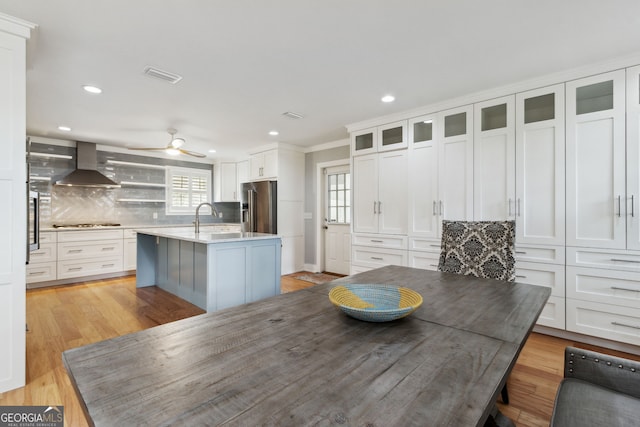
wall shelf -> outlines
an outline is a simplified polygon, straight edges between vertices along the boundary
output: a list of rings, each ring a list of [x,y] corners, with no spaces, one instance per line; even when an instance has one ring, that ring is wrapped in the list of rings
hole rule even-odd
[[[70,155],[65,155],[46,153],[33,152],[29,153],[30,158],[31,157],[42,157],[49,158],[66,159],[70,159],[74,158]]]
[[[161,183],[153,183],[143,182],[125,181],[121,181],[120,184],[124,186],[148,187],[165,188],[167,184]]]
[[[162,169],[162,170],[166,169],[166,166],[162,165],[158,165],[141,163],[129,162],[125,161],[113,160],[110,159],[106,161],[106,163],[110,164],[126,166],[155,169]]]
[[[117,199],[118,202],[132,202],[151,203],[165,203],[165,200],[163,199],[130,199],[126,198],[128,199]]]

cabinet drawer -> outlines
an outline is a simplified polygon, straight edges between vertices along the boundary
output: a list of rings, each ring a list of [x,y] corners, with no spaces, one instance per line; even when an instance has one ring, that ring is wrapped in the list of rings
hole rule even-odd
[[[437,271],[439,260],[440,255],[437,253],[414,251],[409,251],[408,256],[408,266],[414,268],[424,269],[426,270]]]
[[[60,231],[57,236],[58,242],[87,241],[105,240],[114,239],[123,239],[123,229],[109,229],[107,230],[98,230],[76,231]]]
[[[562,265],[525,262],[516,261],[516,281],[522,283],[544,286],[552,288],[552,296],[565,297],[565,267]]]
[[[380,235],[374,234],[352,234],[352,245],[368,246],[373,247],[394,249],[407,250],[407,236],[402,236]]]
[[[582,300],[632,307],[640,309],[640,276],[636,273],[632,272],[579,267],[567,266],[567,297]]]
[[[409,240],[409,245],[408,249],[411,251],[419,251],[434,252],[440,255],[441,247],[440,240],[428,239],[424,239],[420,238],[410,237]]]
[[[567,298],[566,303],[566,330],[575,332],[627,343],[635,345],[640,345],[640,309],[606,304],[587,301],[581,301]]]
[[[29,265],[46,262],[54,262],[57,260],[56,255],[57,243],[41,243],[40,248],[36,251],[30,253],[29,260],[30,258]]]
[[[137,232],[134,230],[136,229],[124,229],[123,232],[123,238],[126,239],[136,238],[137,236]]]
[[[358,265],[374,268],[382,267],[388,265],[407,266],[407,252],[399,250],[374,248],[357,246],[352,246],[352,263]]]
[[[515,248],[515,257],[517,261],[549,263],[556,264],[565,264],[565,247],[542,246],[516,245]]]
[[[44,263],[32,264],[28,265],[26,269],[26,283],[32,283],[55,280],[57,279],[57,264],[54,260],[54,262],[48,262]]]
[[[55,232],[40,232],[39,234],[40,242],[41,244],[50,243],[56,243],[57,241],[57,233]]]
[[[567,265],[572,265],[580,267],[593,267],[619,270],[640,272],[640,254],[621,250],[598,250],[582,248],[567,247]]]
[[[83,259],[110,256],[122,256],[122,251],[123,239],[118,240],[109,240],[94,242],[72,242],[58,243],[57,249],[58,253],[58,260],[68,260]]]
[[[80,260],[58,261],[57,270],[58,279],[62,279],[110,273],[122,271],[122,256],[118,257],[107,257],[96,260]]]
[[[373,269],[373,267],[365,267],[358,265],[351,265],[350,269],[350,273],[351,275],[365,272]]]
[[[560,329],[565,329],[565,298],[551,295],[549,298],[538,319],[537,324],[538,325]]]

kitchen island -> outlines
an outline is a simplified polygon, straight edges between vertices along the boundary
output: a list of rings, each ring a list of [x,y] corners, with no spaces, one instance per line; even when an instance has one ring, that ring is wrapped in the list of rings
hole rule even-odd
[[[174,228],[137,229],[137,272],[136,287],[157,286],[209,312],[250,302],[280,294],[281,239],[277,235],[245,232],[222,232],[202,231],[196,234],[193,227],[178,227]]]

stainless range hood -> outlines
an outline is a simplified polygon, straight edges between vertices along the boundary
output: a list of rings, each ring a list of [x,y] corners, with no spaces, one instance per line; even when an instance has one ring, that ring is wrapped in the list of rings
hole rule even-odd
[[[55,185],[66,186],[73,186],[105,188],[120,188],[119,184],[97,171],[97,152],[95,143],[77,142],[76,163],[76,169],[62,179],[56,182]]]

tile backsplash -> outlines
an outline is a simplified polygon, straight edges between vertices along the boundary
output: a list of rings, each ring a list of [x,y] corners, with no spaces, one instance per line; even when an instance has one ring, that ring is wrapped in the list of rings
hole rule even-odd
[[[175,166],[213,171],[213,165],[180,160],[166,159],[114,152],[97,151],[97,170],[119,183],[128,183],[117,189],[53,186],[54,183],[75,169],[75,147],[70,147],[37,143],[32,143],[30,152],[44,154],[48,156],[31,156],[30,162],[31,189],[41,193],[40,221],[41,226],[46,228],[54,224],[94,223],[116,223],[127,225],[192,224],[195,212],[190,215],[167,215],[165,209],[165,187],[144,186],[146,184],[165,184],[165,169],[152,166]],[[203,215],[201,219],[203,223],[225,222],[232,223],[240,221],[240,210],[239,203],[231,202],[214,203],[218,211],[222,213],[222,218],[215,218],[209,215]],[[112,159],[115,163],[107,163]],[[139,165],[151,165],[146,167]]]

